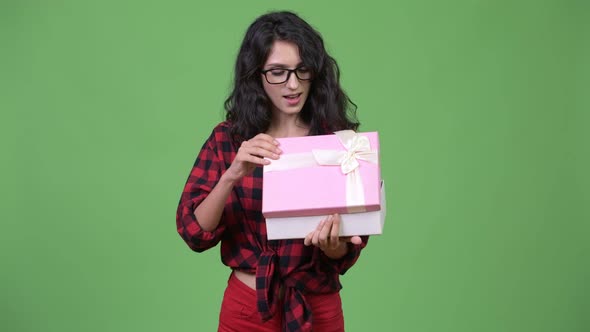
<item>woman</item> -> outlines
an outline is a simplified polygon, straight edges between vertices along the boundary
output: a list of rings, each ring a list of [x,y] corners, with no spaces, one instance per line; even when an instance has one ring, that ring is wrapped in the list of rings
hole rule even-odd
[[[234,89],[225,103],[226,120],[215,127],[199,154],[184,189],[177,212],[177,230],[190,248],[199,253],[221,243],[221,255],[223,263],[232,269],[220,312],[219,331],[325,331],[344,331],[344,325],[339,291],[341,287],[338,277],[354,264],[367,242],[367,237],[338,238],[340,217],[334,214],[319,222],[318,227],[304,239],[267,241],[265,222],[261,212],[262,184],[262,166],[280,158],[280,147],[274,138],[326,134],[345,129],[357,129],[359,123],[354,120],[355,106],[340,88],[338,66],[325,50],[321,36],[306,22],[292,12],[273,12],[257,18],[247,30],[236,61]]]

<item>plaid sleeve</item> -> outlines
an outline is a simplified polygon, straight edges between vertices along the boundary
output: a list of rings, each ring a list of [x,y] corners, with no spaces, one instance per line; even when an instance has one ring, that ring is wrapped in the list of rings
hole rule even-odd
[[[221,162],[216,152],[215,136],[215,132],[213,132],[202,148],[194,164],[181,196],[177,211],[176,217],[177,231],[190,248],[195,251],[201,252],[215,246],[220,240],[225,227],[223,219],[214,231],[206,231],[202,229],[197,220],[194,213],[195,208],[205,199],[217,183],[221,175],[220,164]]]
[[[321,263],[330,270],[334,272],[338,273],[342,275],[355,264],[359,257],[362,249],[366,246],[369,238],[368,236],[361,236],[362,242],[359,246],[348,242],[348,252],[342,257],[338,259],[333,259],[327,256],[320,250]]]

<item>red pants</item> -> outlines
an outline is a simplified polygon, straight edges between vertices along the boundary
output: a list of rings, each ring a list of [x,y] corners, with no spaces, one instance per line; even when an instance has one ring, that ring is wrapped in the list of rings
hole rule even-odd
[[[228,285],[225,291],[220,314],[218,332],[280,332],[282,324],[282,313],[281,311],[268,321],[263,322],[257,310],[256,301],[256,291],[245,284],[236,277],[232,273],[228,281]],[[339,293],[332,294],[306,295],[306,299],[312,308],[313,318],[312,324],[313,332],[340,332],[344,331],[344,323],[341,300]]]

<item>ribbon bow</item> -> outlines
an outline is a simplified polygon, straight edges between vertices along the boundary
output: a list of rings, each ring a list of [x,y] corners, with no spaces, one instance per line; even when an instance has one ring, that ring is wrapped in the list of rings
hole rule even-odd
[[[340,165],[343,174],[348,174],[356,170],[360,165],[358,159],[374,163],[378,163],[378,157],[377,152],[371,150],[369,139],[365,136],[360,135],[351,130],[344,130],[335,132],[336,135],[346,150],[312,150],[314,158],[319,165]]]
[[[346,175],[346,198],[349,213],[366,211],[363,206],[365,203],[364,190],[361,176],[358,169],[360,165],[358,160],[362,160],[373,163],[378,163],[378,155],[376,151],[371,150],[369,139],[365,136],[360,135],[351,130],[344,130],[334,132],[346,150],[311,150],[315,160],[319,165],[340,165],[342,173]]]

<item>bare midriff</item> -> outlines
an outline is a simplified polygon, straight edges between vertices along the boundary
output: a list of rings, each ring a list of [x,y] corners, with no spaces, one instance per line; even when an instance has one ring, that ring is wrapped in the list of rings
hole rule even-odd
[[[236,277],[241,281],[248,286],[253,289],[256,289],[256,279],[255,274],[242,271],[238,270],[234,270],[233,272]]]

